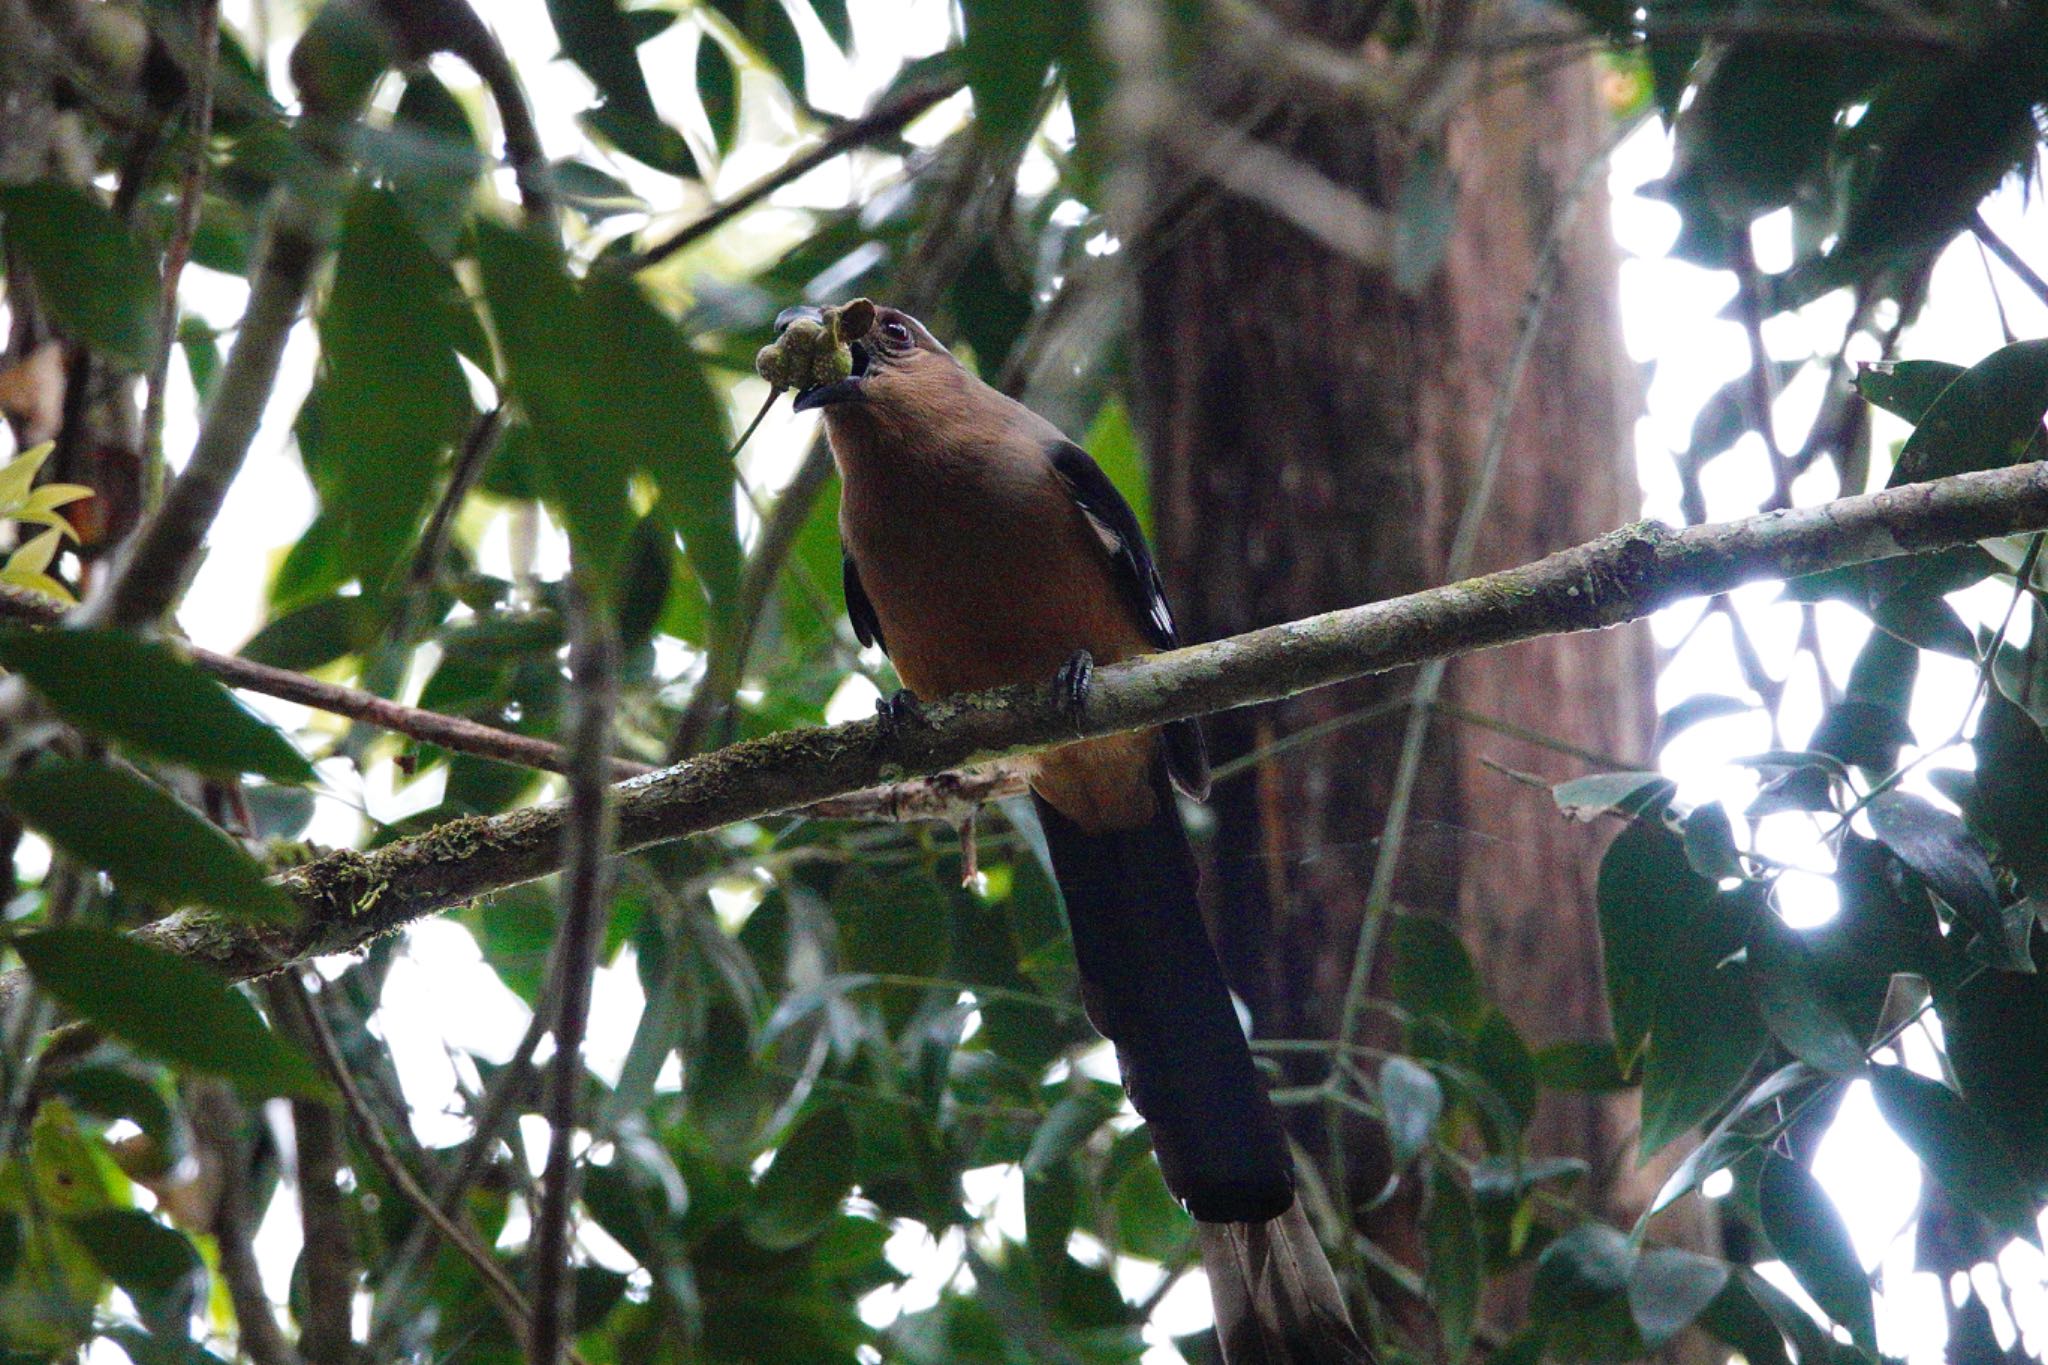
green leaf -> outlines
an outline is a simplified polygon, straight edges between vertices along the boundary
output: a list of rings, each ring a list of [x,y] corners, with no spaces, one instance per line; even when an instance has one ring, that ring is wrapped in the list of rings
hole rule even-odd
[[[754,1242],[771,1250],[789,1250],[806,1242],[826,1227],[837,1215],[856,1178],[856,1136],[843,1110],[835,1104],[816,1109],[788,1135],[756,1186],[754,1206],[745,1219],[746,1232]]]
[[[644,1266],[658,1272],[670,1259],[670,1245],[678,1236],[690,1202],[685,1182],[667,1152],[647,1133],[637,1114],[628,1114],[619,1126],[614,1158],[608,1165],[588,1167],[581,1198],[592,1216]]]
[[[175,1331],[186,1325],[205,1280],[205,1267],[192,1243],[183,1235],[136,1209],[109,1209],[69,1219],[66,1225],[109,1278],[133,1299],[145,1320],[158,1330]]]
[[[1130,505],[1142,529],[1150,536],[1153,530],[1148,471],[1125,405],[1120,397],[1112,396],[1103,403],[1089,427],[1083,445]]]
[[[124,891],[177,905],[203,905],[242,917],[282,921],[295,921],[299,911],[280,890],[266,881],[263,869],[231,837],[160,788],[127,771],[79,760],[49,760],[0,783],[0,799],[28,824],[79,861],[108,872]]]
[[[842,49],[850,48],[854,39],[849,11],[848,0],[810,0],[810,7],[822,24],[834,43]]]
[[[38,986],[66,1007],[151,1056],[194,1070],[224,1077],[251,1096],[284,1095],[320,1099],[330,1098],[326,1087],[306,1059],[266,1028],[252,1007],[214,972],[108,929],[68,925],[23,936],[14,945]]]
[[[1443,922],[1412,915],[1398,915],[1389,930],[1392,955],[1391,988],[1394,999],[1413,1015],[1437,1018],[1469,1034],[1484,1024],[1488,1007],[1471,959],[1457,933]]]
[[[408,71],[404,91],[396,109],[392,132],[413,154],[403,159],[392,157],[384,169],[385,177],[421,240],[441,259],[455,255],[465,227],[477,183],[488,165],[466,111],[444,84],[429,71]],[[481,365],[487,364],[487,351],[467,352]]]
[[[2040,1245],[2034,1200],[2009,1151],[1968,1103],[1945,1086],[1894,1066],[1873,1068],[1869,1074],[1880,1112],[1890,1127],[1914,1150],[1930,1173],[1958,1203],[1978,1213],[2007,1235]]]
[[[1378,1078],[1379,1099],[1387,1130],[1393,1168],[1399,1172],[1428,1146],[1443,1109],[1443,1095],[1439,1083],[1429,1071],[1404,1057],[1394,1056],[1383,1061]]]
[[[1757,795],[1745,809],[1745,815],[1753,817],[1786,811],[1825,812],[1835,810],[1835,788],[1827,770],[1817,766],[1802,766],[1783,771],[1761,784]]]
[[[1044,1283],[1053,1283],[1068,1255],[1068,1249],[1077,1220],[1080,1183],[1072,1165],[1062,1163],[1024,1181],[1024,1202],[1027,1246]]]
[[[1866,1060],[1861,1041],[1834,1009],[1818,968],[1803,939],[1774,913],[1767,910],[1754,916],[1747,945],[1748,977],[1767,1028],[1792,1054],[1818,1069],[1838,1076],[1859,1072]]]
[[[1892,790],[1872,798],[1866,809],[1875,836],[1952,908],[1961,922],[1977,932],[1998,965],[2021,971],[2032,971],[2028,950],[2029,923],[2009,924],[2002,911],[1996,880],[1985,854],[1970,836],[1960,819],[1917,796]]]
[[[26,678],[65,718],[87,730],[163,760],[226,778],[252,771],[282,784],[312,779],[312,765],[278,731],[246,709],[226,688],[180,656],[169,646],[121,632],[81,629],[40,631],[0,630],[0,664]]]
[[[1825,1078],[1804,1063],[1796,1061],[1785,1065],[1747,1092],[1674,1169],[1637,1223],[1636,1236],[1651,1217],[1697,1187],[1704,1179],[1756,1150],[1759,1140],[1740,1126],[1774,1100],[1807,1089]]]
[[[195,319],[187,318],[180,322],[178,338],[195,392],[202,406],[211,401],[222,363],[220,347],[214,333]]]
[[[1615,1043],[1610,1039],[1593,1040],[1564,1040],[1536,1050],[1533,1057],[1536,1080],[1545,1088],[1566,1092],[1609,1093],[1632,1088],[1634,1084],[1617,1064]]]
[[[25,1162],[20,1157],[0,1166],[0,1258],[11,1263],[0,1289],[0,1350],[12,1349],[7,1365],[25,1365],[69,1356],[92,1329],[92,1306],[102,1297],[106,1283],[98,1267],[64,1227],[62,1219],[116,1206],[128,1199],[127,1184],[100,1141],[82,1132],[67,1104],[49,1099],[35,1109]],[[33,1222],[26,1216],[31,1208],[42,1216]]]
[[[1682,840],[1688,863],[1701,877],[1713,881],[1742,876],[1742,866],[1735,842],[1732,823],[1724,807],[1718,802],[1699,806],[1687,814],[1682,823]]]
[[[40,1083],[79,1111],[104,1120],[127,1119],[135,1123],[155,1149],[146,1155],[133,1152],[124,1157],[125,1169],[138,1175],[168,1174],[184,1154],[185,1143],[182,1129],[160,1084],[126,1067],[111,1065],[69,1065]],[[152,1076],[162,1074],[151,1068]]]
[[[2013,1154],[2030,1189],[2048,1188],[2048,1068],[2041,1065],[2041,1041],[2048,1036],[2048,975],[1984,971],[1968,976],[1941,1005],[1940,1014],[1949,1061],[1971,1110],[1982,1115]]]
[[[1702,1327],[1722,1342],[1735,1348],[1750,1365],[1792,1365],[1780,1333],[1772,1317],[1749,1291],[1746,1281],[1746,1270],[1728,1276],[1724,1290],[1698,1319]]]
[[[669,10],[643,10],[626,11],[624,17],[635,45],[643,45],[669,31],[680,19],[680,14]]]
[[[1661,774],[1650,772],[1618,772],[1593,775],[1557,784],[1552,789],[1553,798],[1561,812],[1573,819],[1585,821],[1610,813],[1628,817],[1636,817],[1663,806],[1676,789],[1676,784]]]
[[[1052,61],[1068,40],[1069,30],[1087,23],[1085,8],[1013,2],[1009,0],[963,0],[962,7],[966,22],[962,51],[978,124],[998,143],[1020,142],[1033,131],[1033,119]]]
[[[1690,919],[1677,929],[1655,987],[1650,1047],[1644,1071],[1640,1149],[1644,1160],[1710,1117],[1734,1095],[1763,1051],[1769,1037],[1742,971],[1723,961],[1743,943],[1751,918],[1771,912],[1758,904],[1760,896],[1747,886],[1697,904]]]
[[[2048,739],[2030,716],[1996,689],[1987,692],[1972,746],[1976,757],[1975,798],[1967,808],[1972,823],[1995,843],[2000,862],[2016,875],[2024,892],[2038,904],[2048,904]]]
[[[1626,1237],[1608,1225],[1588,1221],[1557,1237],[1539,1257],[1529,1303],[1530,1320],[1548,1332],[1548,1355],[1564,1360],[1615,1361],[1632,1359],[1642,1353],[1642,1343],[1635,1328],[1628,1291],[1637,1258]]]
[[[1182,1252],[1194,1230],[1193,1220],[1168,1190],[1156,1161],[1147,1157],[1132,1162],[1113,1188],[1112,1198],[1118,1247],[1128,1254],[1163,1262]],[[1127,1142],[1142,1156],[1150,1151],[1149,1136],[1143,1128],[1119,1139],[1119,1146]]]
[[[1930,406],[1901,451],[1888,486],[1918,482],[1970,471],[1998,468],[2018,462],[2041,428],[2043,413],[2048,411],[2048,340],[2032,340],[2007,345],[1954,379]]]
[[[301,672],[322,667],[359,650],[377,628],[378,616],[375,601],[358,596],[330,596],[292,609],[269,622],[241,648],[241,656],[253,662]]]
[[[332,285],[318,320],[323,362],[318,403],[319,438],[312,449],[301,448],[326,512],[337,519],[341,561],[370,588],[379,585],[412,543],[448,453],[462,436],[474,408],[458,361],[453,314],[467,307],[452,273],[419,238],[394,194],[363,188],[351,199],[345,215]]]
[[[1103,1092],[1092,1087],[1065,1095],[1055,1104],[1033,1134],[1030,1146],[1022,1162],[1022,1169],[1027,1178],[1041,1176],[1062,1163],[1084,1144],[1118,1109],[1116,1102]]]
[[[613,107],[635,118],[659,121],[640,63],[633,28],[616,0],[548,0],[547,9],[565,56],[581,68]]]
[[[1590,1168],[1585,1160],[1574,1157],[1548,1157],[1529,1159],[1514,1157],[1485,1157],[1473,1165],[1471,1176],[1474,1199],[1481,1203],[1520,1200],[1529,1190],[1549,1181],[1576,1182],[1589,1174]]]
[[[1905,360],[1871,364],[1861,367],[1855,379],[1856,391],[1870,403],[1917,425],[1947,388],[1965,372],[1964,367],[1947,362],[1928,360]]]
[[[1534,1061],[1524,1041],[1507,1016],[1497,1009],[1490,1009],[1485,1022],[1477,1034],[1473,1051],[1474,1064],[1484,1080],[1506,1106],[1518,1127],[1526,1127],[1533,1117],[1537,1098],[1537,1084]]]
[[[626,487],[634,455],[616,405],[632,390],[626,377],[606,372],[601,337],[611,322],[593,315],[568,275],[560,251],[528,234],[481,221],[476,230],[477,254],[491,315],[510,373],[510,384],[535,431],[541,458],[545,497],[566,523],[576,561],[607,595],[623,558],[633,520]]]
[[[639,116],[608,103],[594,108],[579,116],[578,122],[623,153],[659,172],[678,177],[695,176],[699,170],[696,161],[683,134],[664,122]]]
[[[2031,622],[2031,633],[2024,648],[2005,643],[1994,656],[1993,678],[2000,693],[2027,713],[2037,725],[2048,727],[2048,607],[2036,596],[2028,611]]]
[[[150,366],[157,346],[157,317],[161,288],[155,257],[92,192],[53,181],[0,188],[0,231],[10,252],[23,261],[36,279],[38,299],[52,311],[64,333],[129,370],[142,371]]]
[[[1857,1346],[1873,1354],[1876,1348],[1875,1321],[1870,1285],[1839,1211],[1807,1170],[1798,1163],[1773,1154],[1766,1157],[1758,1182],[1758,1204],[1764,1232],[1777,1252],[1828,1317],[1848,1330]]]
[[[1953,606],[1940,597],[1918,593],[1895,593],[1885,597],[1872,610],[1872,621],[1884,632],[1918,648],[1934,650],[1975,664],[1978,657],[1976,637]]]
[[[1685,698],[1660,717],[1652,752],[1659,752],[1681,733],[1709,719],[1752,712],[1757,708],[1753,702],[1729,695],[1702,693]]]
[[[699,38],[696,59],[696,89],[716,146],[721,154],[730,152],[737,134],[740,111],[738,73],[730,55],[718,41],[707,33]]]
[[[800,34],[781,0],[710,0],[711,7],[721,14],[782,80],[794,98],[800,103],[807,99],[805,62]]]
[[[1834,756],[1843,764],[1861,767],[1873,773],[1889,772],[1896,764],[1900,748],[1913,738],[1908,716],[1913,687],[1918,674],[1919,650],[1886,631],[1876,630],[1868,636],[1853,665],[1844,697],[1827,711],[1808,744],[1812,750]]]
[[[616,438],[632,466],[656,483],[663,513],[683,536],[686,556],[716,615],[729,612],[737,594],[742,560],[735,520],[734,483],[725,410],[680,329],[634,283],[617,274],[604,274],[588,283],[588,295],[600,348],[598,360],[612,387],[609,406]]]
[[[118,1344],[134,1365],[227,1365],[219,1357],[188,1340],[147,1333],[131,1326],[117,1325],[106,1329],[102,1335]]]
[[[850,869],[832,886],[833,919],[837,922],[841,968],[853,972],[935,977],[943,971],[948,955],[949,902],[945,892],[930,876],[920,873],[885,878],[864,867]]]
[[[1470,1197],[1452,1174],[1440,1165],[1431,1175],[1429,1203],[1424,1213],[1424,1239],[1428,1260],[1427,1286],[1436,1311],[1447,1357],[1456,1363],[1470,1350],[1476,1322],[1483,1269],[1480,1240]]]
[[[1715,889],[1693,872],[1678,841],[1659,825],[1638,822],[1623,830],[1609,846],[1599,869],[1596,895],[1602,938],[1603,968],[1622,1069],[1629,1070],[1648,1039],[1661,976],[1670,947],[1710,900]]]
[[[622,214],[648,211],[648,205],[623,180],[584,161],[566,160],[554,164],[549,171],[564,202],[578,210],[589,222],[596,223]],[[634,13],[655,13],[649,10]]]
[[[1635,1326],[1646,1348],[1657,1351],[1700,1317],[1724,1290],[1729,1280],[1729,1267],[1717,1259],[1678,1249],[1652,1248],[1639,1253],[1629,1279],[1628,1300]]]
[[[1806,1308],[1748,1267],[1739,1267],[1736,1277],[1782,1336],[1793,1344],[1800,1362],[1831,1361],[1842,1359],[1837,1339],[1818,1322]]]

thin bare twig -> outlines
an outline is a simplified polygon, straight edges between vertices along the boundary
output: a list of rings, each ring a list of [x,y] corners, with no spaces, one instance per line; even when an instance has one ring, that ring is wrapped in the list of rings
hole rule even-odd
[[[1796,472],[1787,459],[1776,434],[1775,405],[1778,395],[1777,375],[1765,347],[1762,332],[1766,309],[1764,284],[1754,258],[1753,248],[1747,227],[1730,229],[1731,246],[1738,283],[1737,303],[1749,350],[1746,398],[1750,428],[1762,438],[1773,474],[1773,496],[1761,510],[1766,512],[1793,504],[1792,485]]]
[[[614,845],[613,794],[607,782],[606,759],[618,685],[615,633],[604,603],[588,599],[580,579],[572,574],[567,595],[570,623],[569,788],[564,835],[564,867],[558,928],[541,1008],[551,1015],[555,1046],[545,1105],[551,1141],[532,1241],[534,1312],[527,1356],[532,1365],[557,1365],[574,1317],[574,1278],[569,1272],[570,1228],[577,1180],[574,1142],[584,1089],[583,1049],[598,951],[609,916],[609,859]]]
[[[487,1168],[518,1107],[531,1090],[535,1077],[532,1059],[542,1038],[549,1032],[550,1017],[545,1010],[536,1010],[518,1047],[473,1114],[474,1129],[457,1160],[433,1192],[433,1200],[449,1221],[454,1220],[468,1192]],[[413,1275],[437,1243],[441,1223],[424,1219],[418,1221],[385,1272],[373,1316],[366,1356],[370,1361],[393,1358],[395,1335],[405,1326],[411,1310],[406,1296]]]
[[[502,404],[478,416],[459,447],[448,484],[429,519],[408,568],[404,589],[409,603],[424,597],[437,580],[452,534],[454,520],[502,440],[507,423],[507,411]],[[410,620],[398,638],[410,638]]]
[[[152,508],[161,496],[164,476],[163,429],[169,366],[176,339],[179,313],[179,285],[197,233],[209,163],[219,31],[219,0],[197,0],[195,68],[189,75],[187,130],[192,146],[181,178],[176,218],[163,258],[156,353],[148,377],[143,429],[143,506]]]
[[[211,1080],[192,1081],[187,1093],[187,1112],[200,1146],[217,1164],[219,1183],[211,1230],[215,1237],[221,1274],[235,1314],[239,1350],[257,1365],[300,1365],[299,1357],[285,1337],[264,1287],[252,1242],[260,1218],[249,1191],[248,1149],[242,1139],[243,1117],[241,1107],[223,1083]]]
[[[2048,303],[2048,282],[2037,272],[1992,228],[1979,209],[1973,216],[1971,225],[1973,234],[2044,303]]]
[[[819,495],[833,474],[835,464],[822,434],[812,444],[791,480],[779,493],[746,564],[726,635],[712,644],[704,674],[678,722],[667,752],[671,763],[696,755],[727,723],[763,613]]]
[[[352,1329],[357,1269],[345,1203],[338,1181],[344,1159],[340,1118],[333,1106],[320,1100],[296,1099],[291,1102],[299,1209],[305,1249],[301,1257],[305,1288],[305,1314],[300,1326],[299,1351],[309,1365],[354,1365],[356,1358]]]
[[[319,1064],[340,1095],[359,1142],[386,1181],[422,1215],[435,1223],[442,1236],[462,1254],[477,1272],[516,1339],[527,1339],[529,1310],[523,1295],[497,1259],[466,1229],[445,1214],[420,1185],[391,1144],[377,1116],[349,1068],[320,1007],[294,974],[283,975],[279,998],[288,1004],[294,1029],[310,1047]]]
[[[368,724],[450,750],[544,771],[565,772],[566,760],[561,746],[447,714],[402,705],[367,691],[327,682],[303,674],[208,650],[192,648],[188,651],[193,663],[230,686],[285,700]],[[72,615],[48,599],[0,584],[0,618],[57,626]],[[614,777],[621,779],[651,771],[650,765],[623,758],[612,759]]]
[[[316,193],[287,186],[276,193],[264,219],[246,313],[205,416],[196,446],[183,471],[119,556],[114,570],[75,616],[79,624],[131,628],[157,623],[181,594],[229,488],[242,465],[272,393],[282,354],[330,237],[331,211]]]
[[[1624,124],[1586,163],[1561,197],[1526,296],[1514,348],[1498,388],[1473,487],[1460,516],[1445,575],[1454,581],[1469,574],[1490,509],[1491,495],[1503,463],[1516,399],[1561,268],[1565,243],[1579,211],[1615,148],[1634,128]],[[1337,1035],[1340,1041],[1351,1042],[1360,1017],[1378,943],[1389,911],[1406,833],[1408,812],[1419,775],[1429,724],[1449,662],[1432,659],[1420,671],[1409,698],[1411,710],[1375,861]],[[1332,1163],[1339,1186],[1339,1207],[1349,1207],[1343,1198],[1344,1162]],[[1333,1126],[1332,1137],[1340,1142],[1339,1129]]]
[[[841,154],[897,133],[911,122],[964,87],[964,79],[955,78],[906,90],[859,117],[834,129],[820,143],[669,236],[639,252],[619,259],[618,268],[636,271],[651,268],[726,224],[780,189]]]

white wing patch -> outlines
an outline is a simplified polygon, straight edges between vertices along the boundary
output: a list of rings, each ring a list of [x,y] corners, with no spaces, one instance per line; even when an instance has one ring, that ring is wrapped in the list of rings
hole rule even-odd
[[[1105,552],[1114,559],[1126,553],[1128,549],[1122,537],[1106,522],[1097,516],[1095,512],[1084,505],[1079,504],[1088,524],[1095,534]]]

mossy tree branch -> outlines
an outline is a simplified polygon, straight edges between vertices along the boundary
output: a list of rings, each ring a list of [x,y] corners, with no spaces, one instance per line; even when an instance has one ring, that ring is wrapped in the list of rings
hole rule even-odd
[[[1100,669],[1086,710],[1077,717],[1058,705],[1049,686],[1024,685],[928,705],[928,724],[889,730],[878,720],[787,732],[735,745],[619,785],[617,847],[628,851],[886,783],[996,757],[1284,697],[1345,680],[1540,637],[1599,629],[1639,619],[1680,600],[1723,592],[1748,582],[1795,576],[2048,527],[2048,462],[1972,474],[1682,531],[1640,523],[1518,568]],[[260,926],[198,911],[175,914],[136,931],[143,939],[242,978],[259,976],[314,955],[350,951],[417,918],[553,872],[562,862],[563,809],[551,804],[494,817],[457,820],[369,853],[337,852],[281,876],[281,883],[306,914],[297,927]]]

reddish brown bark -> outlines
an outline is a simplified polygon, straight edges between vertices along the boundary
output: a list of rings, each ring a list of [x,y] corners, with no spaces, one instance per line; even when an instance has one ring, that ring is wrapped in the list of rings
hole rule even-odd
[[[1540,257],[1563,200],[1610,135],[1590,63],[1499,81],[1452,120],[1441,147],[1460,184],[1455,227],[1441,266],[1420,293],[1405,298],[1383,272],[1335,254],[1263,208],[1218,198],[1163,241],[1140,278],[1136,401],[1151,457],[1161,557],[1186,634],[1200,640],[1442,582]],[[1486,760],[1558,780],[1587,766],[1558,752],[1439,714],[1431,725],[1396,888],[1397,904],[1456,924],[1491,994],[1533,1045],[1606,1033],[1593,888],[1604,831],[1565,824],[1547,797],[1483,765]],[[1211,889],[1227,966],[1267,1036],[1329,1037],[1338,1023],[1408,715],[1400,706],[1278,754],[1217,789]],[[1631,432],[1638,402],[1617,319],[1616,267],[1602,179],[1563,238],[1559,273],[1519,395],[1474,570],[1496,569],[1573,543],[1639,516]],[[1633,629],[1512,647],[1457,662],[1442,697],[1461,709],[1637,763],[1648,758],[1654,673],[1647,634]],[[1261,120],[1260,135],[1377,204],[1394,208],[1407,154],[1395,137],[1358,114],[1299,110]],[[1546,1099],[1531,1138],[1535,1151],[1584,1156],[1606,1173],[1598,1198],[1623,1217],[1646,1195],[1628,1150],[1633,1106]],[[1219,762],[1408,696],[1411,673],[1210,719]],[[1275,8],[1334,39],[1321,13],[1353,10],[1301,0]]]

